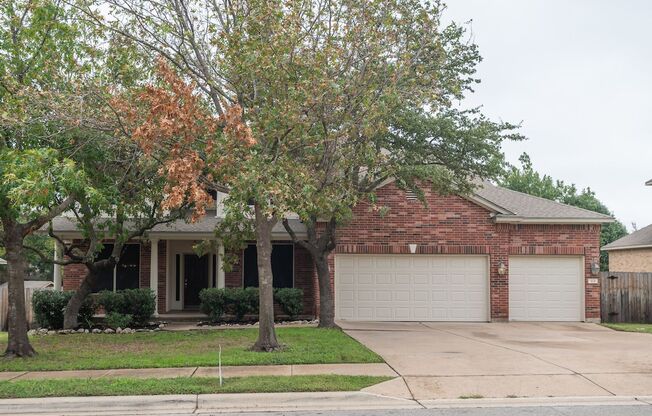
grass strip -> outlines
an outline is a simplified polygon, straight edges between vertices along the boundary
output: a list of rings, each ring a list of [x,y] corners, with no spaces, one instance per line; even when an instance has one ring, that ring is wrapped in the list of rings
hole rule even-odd
[[[38,355],[32,358],[7,360],[0,358],[0,371],[76,370],[89,369],[150,368],[204,366],[217,366],[218,348],[222,347],[222,364],[226,366],[251,365],[323,364],[338,363],[373,363],[384,362],[379,356],[340,330],[305,327],[301,328],[277,328],[277,335],[280,342],[286,346],[282,351],[267,353],[254,352],[249,350],[256,340],[258,330],[254,328],[219,330],[166,331],[125,334],[81,334],[32,336],[30,340]],[[7,333],[0,333],[0,350],[6,349]]]
[[[186,377],[162,379],[110,378],[88,379],[65,379],[0,381],[0,398],[29,398],[79,396],[107,396],[183,394],[247,393],[296,392],[348,391],[355,391],[390,379],[392,377],[361,376],[320,375],[318,376],[265,376],[232,378],[224,379],[224,384],[220,387],[218,378],[192,378]]]

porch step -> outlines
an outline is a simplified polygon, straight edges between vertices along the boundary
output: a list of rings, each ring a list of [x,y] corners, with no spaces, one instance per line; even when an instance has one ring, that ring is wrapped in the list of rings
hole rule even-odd
[[[173,322],[194,322],[205,321],[208,319],[207,315],[200,312],[171,312],[167,313],[159,314],[157,319],[158,321]]]

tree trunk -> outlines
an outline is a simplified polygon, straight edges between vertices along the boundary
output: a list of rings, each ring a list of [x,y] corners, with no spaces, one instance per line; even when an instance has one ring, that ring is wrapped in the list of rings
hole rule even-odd
[[[313,257],[316,267],[319,286],[319,296],[320,306],[318,327],[323,328],[340,328],[335,322],[335,310],[333,290],[331,279],[330,268],[328,262],[328,253],[320,253]]]
[[[262,211],[257,203],[255,206],[255,219],[258,272],[259,276],[259,331],[258,338],[252,349],[256,351],[265,351],[270,352],[279,349],[280,345],[277,340],[274,325],[273,274],[272,276],[271,257],[272,249],[271,236],[272,228],[276,222],[276,218],[268,218]]]
[[[27,334],[28,327],[26,317],[24,278],[26,270],[26,263],[23,248],[23,237],[20,229],[4,222],[3,226],[5,234],[5,243],[8,271],[8,342],[4,357],[29,357],[37,354],[29,342]]]
[[[86,298],[91,294],[93,285],[97,277],[97,271],[87,267],[87,273],[80,285],[68,302],[64,311],[64,323],[63,325],[64,329],[76,329],[79,325],[78,319],[79,311]]]

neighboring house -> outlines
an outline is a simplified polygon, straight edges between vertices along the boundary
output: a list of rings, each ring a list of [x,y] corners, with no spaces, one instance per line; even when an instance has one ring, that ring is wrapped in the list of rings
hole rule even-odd
[[[602,247],[602,250],[608,251],[609,259],[609,271],[614,272],[652,272],[652,225],[649,225]],[[646,182],[646,186],[652,186],[652,179]]]
[[[652,272],[652,225],[649,225],[609,244],[603,247],[603,250],[608,251],[609,257],[609,271],[614,272]]]
[[[501,321],[505,320],[598,321],[600,316],[599,257],[601,224],[613,221],[612,217],[502,188],[487,183],[472,196],[440,196],[425,189],[427,207],[412,194],[389,182],[378,188],[376,207],[383,206],[389,210],[378,210],[363,202],[355,208],[353,221],[338,230],[338,245],[331,264],[335,289],[337,319],[391,321]],[[228,272],[222,271],[222,250],[199,258],[192,251],[193,242],[214,238],[213,229],[221,219],[218,208],[195,223],[178,222],[152,229],[147,241],[133,242],[112,274],[108,272],[96,289],[119,289],[129,287],[150,287],[158,294],[158,312],[197,310],[199,290],[206,287],[236,287],[257,285],[256,251],[253,243],[239,254],[241,260]],[[291,242],[280,224],[274,230],[273,270],[275,287],[300,287],[304,292],[304,314],[314,316],[318,311],[318,288],[313,262],[305,250]],[[84,266],[66,266],[63,275],[63,289],[75,289],[85,274]],[[68,239],[81,238],[73,222],[60,216],[53,221],[54,231]],[[300,236],[306,229],[297,219],[290,223]]]

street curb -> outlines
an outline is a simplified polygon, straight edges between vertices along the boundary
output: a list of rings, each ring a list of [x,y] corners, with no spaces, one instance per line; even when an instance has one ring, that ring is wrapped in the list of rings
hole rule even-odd
[[[211,413],[266,412],[331,410],[335,411],[424,409],[512,407],[607,406],[611,405],[648,406],[652,403],[652,396],[613,396],[579,397],[505,398],[416,400],[384,396],[362,392],[311,392],[309,393],[256,393],[187,395],[71,397],[19,399],[8,399],[0,400],[0,415],[85,415],[139,415],[193,413],[200,414]]]

